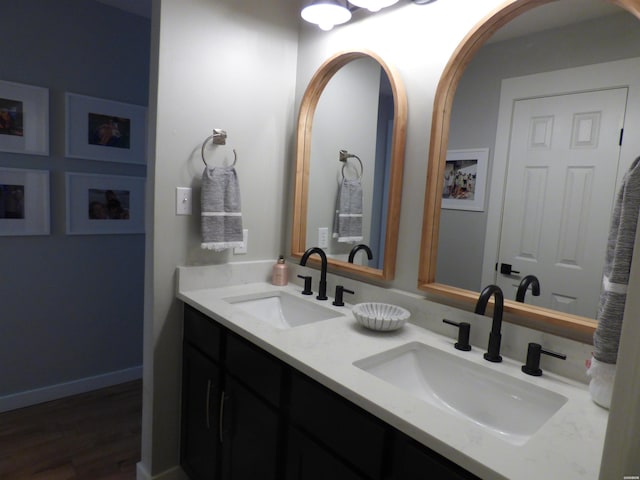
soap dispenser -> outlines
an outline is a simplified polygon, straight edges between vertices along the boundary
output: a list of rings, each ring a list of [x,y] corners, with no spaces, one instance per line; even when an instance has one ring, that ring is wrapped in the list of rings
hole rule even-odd
[[[284,286],[288,284],[288,268],[285,262],[283,255],[280,255],[278,259],[276,264],[273,265],[272,274],[272,284],[276,286]]]

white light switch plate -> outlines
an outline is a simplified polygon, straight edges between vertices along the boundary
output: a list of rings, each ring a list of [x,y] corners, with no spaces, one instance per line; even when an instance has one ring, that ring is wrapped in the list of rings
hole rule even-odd
[[[176,215],[192,215],[192,189],[187,187],[176,187]]]
[[[329,235],[328,228],[326,227],[321,227],[319,228],[318,229],[318,247],[323,248],[328,248],[329,239]]]
[[[247,252],[248,238],[248,229],[243,229],[243,246],[241,247],[235,247],[234,250],[234,254],[246,254]]]

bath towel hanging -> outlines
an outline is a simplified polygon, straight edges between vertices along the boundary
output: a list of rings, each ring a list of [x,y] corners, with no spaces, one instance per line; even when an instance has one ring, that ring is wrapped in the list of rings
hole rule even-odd
[[[362,185],[360,179],[353,180],[343,179],[339,187],[336,202],[336,210],[334,218],[333,231],[333,236],[339,242],[346,242],[348,243],[359,242],[363,240],[362,229]]]
[[[640,213],[640,156],[633,163],[624,178],[617,196],[612,217],[606,253],[602,287],[597,317],[598,323],[594,336],[594,348],[593,357],[588,363],[588,373],[592,378],[590,385],[590,392],[595,402],[607,408],[610,403],[623,318],[639,213]]]
[[[363,212],[363,199],[362,178],[364,171],[363,164],[359,157],[344,150],[340,150],[339,155],[339,161],[343,163],[341,171],[342,178],[338,188],[333,226],[333,232],[332,237],[337,239],[338,242],[351,243],[359,242],[363,240],[362,228]],[[356,178],[348,180],[345,176],[345,169],[349,158],[355,158],[359,164],[360,170]]]
[[[202,177],[201,205],[202,209],[201,219],[202,233],[202,248],[217,251],[243,246],[243,234],[240,191],[237,173],[233,166],[205,168]]]

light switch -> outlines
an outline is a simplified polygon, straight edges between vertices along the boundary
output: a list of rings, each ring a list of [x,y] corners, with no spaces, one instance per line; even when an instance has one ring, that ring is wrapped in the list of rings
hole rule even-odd
[[[176,215],[192,215],[192,189],[187,187],[176,187]]]
[[[329,239],[329,235],[328,228],[326,227],[320,227],[318,230],[318,247],[323,248],[328,248]]]
[[[243,246],[241,247],[235,247],[233,253],[236,254],[246,254],[247,252],[248,238],[248,229],[243,229]]]

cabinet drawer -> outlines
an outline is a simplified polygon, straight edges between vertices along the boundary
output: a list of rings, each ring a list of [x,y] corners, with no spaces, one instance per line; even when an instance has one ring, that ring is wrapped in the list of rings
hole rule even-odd
[[[292,375],[291,386],[291,421],[322,443],[336,455],[339,456],[372,479],[380,478],[382,469],[385,434],[386,429],[383,423],[360,408],[318,383],[296,372]]]
[[[276,407],[280,406],[281,385],[283,373],[283,367],[280,361],[263,350],[232,333],[227,331],[226,368],[228,372],[246,385],[258,395]]]
[[[184,339],[202,351],[215,361],[220,361],[221,355],[220,353],[221,349],[220,344],[222,333],[222,328],[204,314],[189,305],[185,304],[184,309]]]

